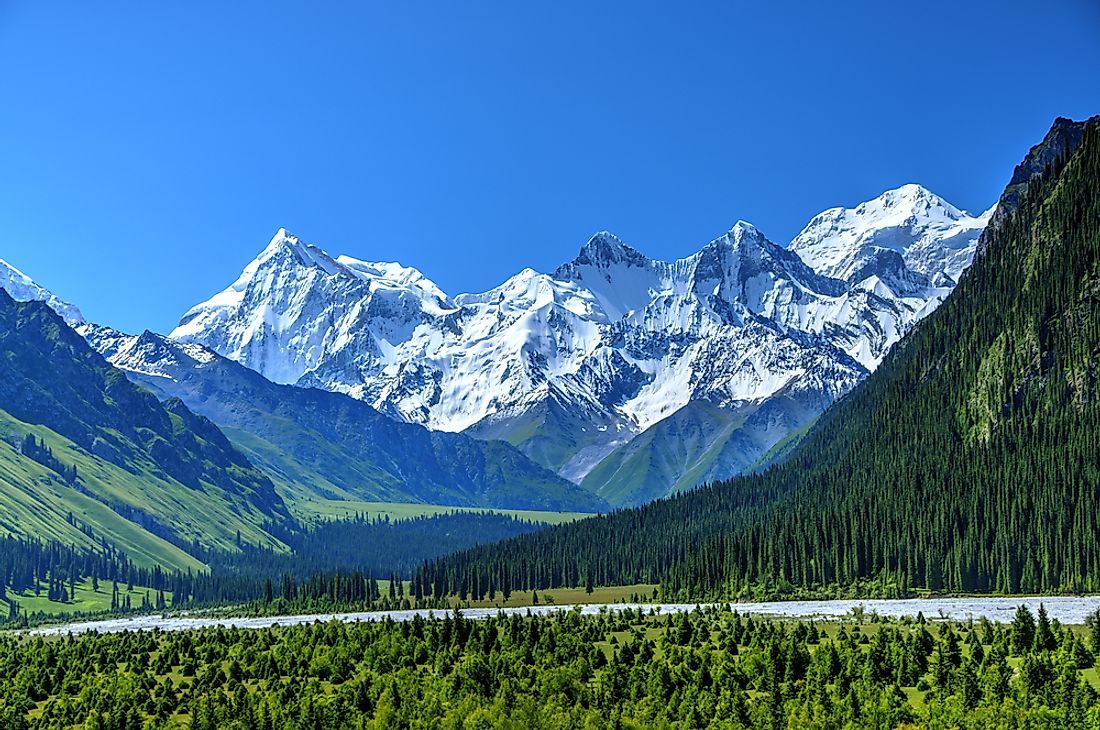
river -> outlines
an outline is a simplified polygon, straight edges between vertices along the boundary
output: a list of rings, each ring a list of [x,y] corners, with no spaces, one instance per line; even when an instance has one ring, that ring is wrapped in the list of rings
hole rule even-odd
[[[731,606],[740,613],[776,618],[819,619],[823,620],[849,618],[859,611],[868,616],[915,617],[919,611],[928,619],[977,620],[983,617],[996,622],[1009,623],[1020,604],[1027,605],[1034,614],[1042,603],[1051,618],[1066,624],[1082,624],[1089,613],[1100,609],[1100,596],[1083,597],[1045,597],[951,598],[884,600],[833,600],[739,603]],[[98,632],[102,633],[150,630],[174,631],[213,627],[265,628],[273,625],[284,626],[334,620],[348,622],[385,620],[408,621],[417,615],[442,617],[447,611],[400,610],[386,611],[254,617],[208,617],[183,614],[167,615],[147,615],[63,624],[30,629],[27,633],[34,635],[58,635]],[[616,611],[641,608],[648,612],[653,609],[663,614],[690,611],[700,604],[616,604],[562,605],[459,609],[465,618],[478,619],[499,614],[544,615],[577,609],[584,615],[595,614],[603,610]]]

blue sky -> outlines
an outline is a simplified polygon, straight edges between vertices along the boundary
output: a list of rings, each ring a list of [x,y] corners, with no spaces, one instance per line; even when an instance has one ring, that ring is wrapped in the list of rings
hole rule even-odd
[[[687,255],[743,217],[775,240],[786,243],[813,214],[833,205],[850,205],[907,182],[920,182],[964,209],[983,209],[995,200],[1015,164],[1058,115],[1079,118],[1100,112],[1100,3],[1088,0],[974,2],[930,0],[924,2],[516,3],[50,2],[0,0],[0,255],[81,308],[89,318],[127,330],[170,330],[184,310],[227,285],[281,225],[332,252],[415,265],[451,293],[489,288],[526,265],[546,271],[571,258],[592,232],[608,228],[649,255],[670,258]]]

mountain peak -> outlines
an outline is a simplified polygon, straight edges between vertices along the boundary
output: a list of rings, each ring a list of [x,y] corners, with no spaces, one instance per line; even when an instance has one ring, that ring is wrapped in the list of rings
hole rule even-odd
[[[908,183],[899,187],[884,192],[876,198],[860,204],[854,209],[857,215],[867,215],[872,216],[898,214],[921,215],[935,210],[938,215],[953,220],[957,220],[967,215],[930,190],[916,183]]]
[[[622,263],[629,265],[643,265],[649,259],[622,241],[619,237],[608,231],[600,231],[593,235],[582,248],[576,259],[572,262],[572,266],[582,266],[587,265],[602,268],[610,265]]]
[[[979,234],[988,219],[983,216],[976,217],[954,206],[923,186],[911,183],[887,191],[852,208],[831,208],[814,217],[788,246],[819,274],[846,280],[865,269],[869,260],[881,260],[875,252],[879,249],[891,250],[900,254],[911,269],[932,281],[942,274],[954,281],[969,263]]]
[[[295,242],[299,241],[298,237],[293,235],[284,227],[277,228],[277,230],[268,246],[275,245],[280,242],[293,240]]]
[[[1063,117],[1057,117],[1042,141],[1031,148],[1023,161],[1017,165],[1009,182],[1000,200],[1006,212],[1015,206],[1018,197],[1032,177],[1039,174],[1060,155],[1069,155],[1075,150],[1082,140],[1086,126],[1100,122],[1100,114],[1079,122]]]
[[[28,276],[21,271],[0,258],[0,289],[4,290],[16,301],[43,301],[56,312],[71,326],[75,327],[85,323],[85,319],[77,307],[62,300],[45,288],[36,283]]]
[[[880,197],[895,196],[919,198],[925,198],[929,197],[938,198],[934,193],[924,186],[917,183],[906,183],[895,188],[885,191]]]
[[[729,250],[739,251],[751,257],[757,257],[762,250],[775,246],[761,231],[752,224],[743,220],[738,220],[726,233],[707,244],[696,256],[705,255],[708,251]]]
[[[418,269],[395,262],[366,261],[346,255],[332,256],[317,246],[305,242],[281,226],[265,248],[245,270],[245,274],[255,274],[255,270],[285,251],[294,256],[297,263],[321,269],[329,276],[346,275],[386,288],[402,288],[421,291],[439,301],[440,306],[449,307],[450,298]]]
[[[275,233],[257,258],[266,258],[280,250],[287,249],[297,249],[304,245],[299,238],[291,233],[285,227],[280,227]]]
[[[320,268],[330,275],[336,272],[339,268],[336,261],[324,251],[316,246],[304,242],[297,236],[289,232],[286,228],[280,227],[267,245],[250,266],[245,268],[245,272],[253,271],[261,265],[279,256],[283,252],[287,252],[303,265]]]
[[[738,240],[747,237],[755,239],[758,238],[764,238],[763,233],[751,223],[740,218],[729,230],[728,235]]]

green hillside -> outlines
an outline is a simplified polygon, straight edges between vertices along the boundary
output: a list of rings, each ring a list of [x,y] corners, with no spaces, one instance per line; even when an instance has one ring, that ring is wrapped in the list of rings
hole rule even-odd
[[[872,377],[826,412],[786,462],[761,474],[740,478],[649,506],[591,519],[444,559],[426,568],[427,579],[446,591],[458,582],[507,581],[515,588],[556,586],[588,578],[598,583],[662,582],[667,595],[699,596],[782,591],[788,586],[818,589],[864,583],[879,593],[904,592],[918,586],[934,590],[1019,592],[1100,590],[1100,246],[1100,117],[1083,124],[1061,119],[1016,171],[973,264],[949,299],[898,345]]]
[[[135,562],[147,566],[158,564],[171,569],[199,569],[202,564],[179,548],[124,517],[103,502],[79,490],[48,468],[20,454],[19,450],[7,441],[0,441],[0,535],[40,537],[88,549],[98,548],[100,538],[124,547]],[[0,432],[32,433],[48,442],[60,457],[77,466],[82,484],[97,484],[101,490],[112,484],[128,484],[135,480],[126,472],[82,454],[69,442],[41,427],[27,426],[0,410]]]
[[[703,481],[702,477],[718,458],[738,426],[744,422],[744,417],[734,412],[721,409],[702,402],[692,402],[637,436],[602,460],[585,478],[582,485],[615,504],[639,504],[697,485]],[[685,474],[678,484],[676,474]]]
[[[0,296],[0,475],[4,488],[0,494],[0,526],[7,534],[58,539],[66,543],[93,545],[104,539],[126,551],[138,562],[184,568],[198,565],[181,550],[194,544],[231,550],[238,539],[274,547],[281,545],[265,530],[265,524],[286,522],[290,516],[270,480],[250,463],[209,420],[195,415],[176,399],[161,403],[152,393],[133,384],[95,352],[44,303],[13,301],[5,291]]]

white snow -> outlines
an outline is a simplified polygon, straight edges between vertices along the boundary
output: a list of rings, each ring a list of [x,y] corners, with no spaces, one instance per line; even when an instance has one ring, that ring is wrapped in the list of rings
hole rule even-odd
[[[43,301],[71,326],[76,326],[85,322],[84,318],[78,308],[58,298],[51,292],[38,284],[21,271],[0,258],[0,288],[5,290],[15,301]]]
[[[792,241],[790,248],[815,270],[826,275],[847,280],[875,249],[887,249],[902,254],[908,268],[930,279],[942,272],[955,281],[973,257],[977,239],[992,213],[993,208],[976,217],[958,209],[919,185],[907,184],[851,209],[832,208],[814,217],[802,232]]]
[[[851,209],[834,208],[816,216],[788,247],[778,246],[744,220],[694,254],[673,262],[650,259],[605,231],[592,236],[575,259],[549,274],[525,269],[490,291],[450,297],[414,267],[330,255],[282,230],[229,288],[187,312],[171,338],[208,347],[279,382],[327,388],[355,396],[394,416],[439,430],[460,431],[479,423],[518,416],[552,398],[565,400],[611,443],[645,429],[695,399],[731,406],[762,401],[795,388],[838,398],[878,365],[892,345],[946,296],[972,258],[978,235],[988,215],[973,218],[918,185],[907,185]],[[569,478],[583,477],[574,463]]]

